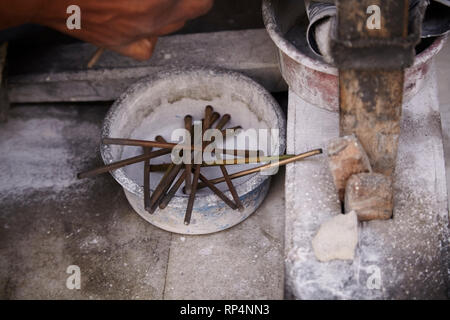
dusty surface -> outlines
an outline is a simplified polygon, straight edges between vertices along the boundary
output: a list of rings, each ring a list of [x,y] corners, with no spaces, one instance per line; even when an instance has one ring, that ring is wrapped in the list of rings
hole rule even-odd
[[[449,91],[450,83],[450,41],[447,41],[446,45],[443,49],[438,55],[436,59],[439,98],[440,110],[441,114],[444,149],[446,160],[447,186],[450,186],[450,89]]]
[[[394,218],[389,220],[364,222],[360,226],[359,241],[354,261],[334,261],[323,263],[316,260],[310,243],[318,227],[339,210],[339,204],[325,157],[319,157],[288,166],[286,174],[286,281],[289,294],[301,299],[430,299],[447,299],[449,262],[448,253],[448,206],[446,192],[445,173],[441,131],[435,79],[432,72],[427,80],[427,85],[410,101],[404,105],[395,181]],[[289,98],[288,137],[287,152],[298,152],[324,145],[329,139],[337,136],[339,127],[338,114],[317,108],[303,101],[291,92]]]
[[[274,179],[273,194],[252,217],[231,230],[201,238],[186,238],[184,242],[177,236],[154,227],[138,216],[130,207],[120,186],[107,174],[94,179],[76,180],[76,172],[101,165],[99,150],[100,125],[109,105],[62,105],[16,106],[12,108],[9,123],[0,125],[0,257],[0,299],[30,298],[97,299],[130,299],[195,298],[235,298],[254,297],[281,298],[283,290],[282,236],[283,232],[283,175]],[[71,265],[78,265],[81,271],[81,290],[66,289],[67,268]]]
[[[260,208],[246,221],[224,232],[201,236],[187,236],[173,235],[170,253],[165,296],[169,299],[186,299],[187,297],[195,299],[244,299],[279,299],[283,298],[284,284],[283,280],[284,266],[283,262],[284,222],[284,171],[273,179],[271,191]]]

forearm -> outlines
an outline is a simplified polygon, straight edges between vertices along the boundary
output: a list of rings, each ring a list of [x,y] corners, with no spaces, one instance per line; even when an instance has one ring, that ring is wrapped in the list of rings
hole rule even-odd
[[[170,33],[182,27],[188,19],[192,19],[207,12],[213,4],[213,0],[80,0],[0,0],[0,29],[17,26],[26,23],[33,23],[46,26],[80,39],[140,60],[149,58],[155,46],[157,37]],[[68,28],[67,19],[72,15],[66,11],[70,5],[78,5],[81,12],[74,17],[79,21],[79,28]]]

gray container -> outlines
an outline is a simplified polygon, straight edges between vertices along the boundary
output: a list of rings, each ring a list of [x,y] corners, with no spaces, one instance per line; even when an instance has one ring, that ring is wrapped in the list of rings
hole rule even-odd
[[[272,147],[278,148],[280,155],[285,151],[285,120],[279,105],[265,89],[246,76],[235,72],[206,68],[193,68],[161,72],[140,81],[129,88],[112,106],[105,118],[102,133],[102,137],[146,139],[152,139],[163,131],[170,132],[171,129],[184,127],[183,118],[188,113],[193,115],[195,119],[200,119],[205,106],[210,104],[221,114],[229,113],[233,117],[230,126],[238,123],[245,129],[253,127],[279,129],[279,138]],[[259,173],[233,180],[239,196],[245,207],[245,211],[232,210],[215,195],[209,191],[203,190],[197,194],[190,225],[185,226],[184,216],[189,196],[178,193],[164,210],[157,209],[155,213],[150,215],[143,207],[143,192],[142,183],[143,167],[128,166],[114,171],[111,174],[123,188],[126,196],[134,210],[143,218],[156,226],[168,231],[184,234],[206,234],[226,229],[242,221],[252,214],[263,201],[269,189],[270,177]],[[106,164],[137,154],[142,154],[140,147],[101,145],[101,155]],[[152,190],[160,178],[152,173],[150,180]],[[145,135],[135,130],[144,124],[149,129]],[[234,166],[228,166],[230,173],[240,170]],[[217,185],[222,190],[227,190],[225,183]],[[210,178],[220,176],[211,173],[205,174]],[[230,191],[224,193],[232,200]]]

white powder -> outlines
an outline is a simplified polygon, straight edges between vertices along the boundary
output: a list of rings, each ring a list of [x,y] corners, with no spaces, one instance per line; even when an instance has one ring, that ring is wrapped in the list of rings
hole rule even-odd
[[[99,124],[95,124],[85,121],[81,123],[77,122],[75,109],[67,107],[67,109],[42,107],[17,107],[12,109],[9,121],[5,124],[0,124],[0,198],[17,193],[21,193],[28,189],[38,189],[50,188],[59,191],[73,184],[83,185],[82,180],[77,180],[76,175],[79,170],[74,160],[77,156],[84,160],[97,157],[97,149],[93,149],[95,142],[91,140],[99,134]],[[82,142],[85,138],[88,142],[83,154],[74,154],[74,148],[70,143]]]
[[[268,129],[266,123],[259,120],[256,114],[249,110],[248,106],[238,100],[234,100],[228,95],[225,97],[217,97],[210,101],[197,100],[188,98],[184,98],[178,101],[171,103],[164,103],[142,121],[132,133],[131,137],[135,139],[154,140],[157,135],[162,135],[168,142],[180,142],[171,139],[173,130],[184,128],[184,118],[188,113],[193,117],[193,121],[200,121],[204,116],[204,110],[207,104],[213,105],[214,111],[219,112],[221,116],[227,113],[231,115],[231,118],[224,128],[231,128],[239,125],[244,129]],[[143,185],[143,163],[138,163],[133,165],[128,166],[124,169],[126,174],[140,185]],[[248,146],[242,145],[237,137],[227,139],[226,144],[226,148],[232,149],[236,148],[243,149],[258,150],[258,145],[257,141],[250,141]],[[220,167],[216,167],[202,168],[202,174],[208,178],[223,177]],[[142,154],[142,149],[139,147],[123,147],[122,159],[131,157]],[[245,165],[228,165],[227,169],[229,173],[233,173],[260,165],[261,164],[247,164]],[[155,188],[164,173],[153,172],[150,177],[151,188]],[[155,159],[150,160],[152,164],[163,163],[169,163],[171,159],[169,154]],[[250,178],[249,176],[233,180],[235,185],[241,184]],[[217,185],[220,189],[225,190],[227,187],[225,182]],[[205,189],[200,192],[211,192]],[[216,146],[222,147],[220,143]],[[181,187],[178,193],[181,194]]]

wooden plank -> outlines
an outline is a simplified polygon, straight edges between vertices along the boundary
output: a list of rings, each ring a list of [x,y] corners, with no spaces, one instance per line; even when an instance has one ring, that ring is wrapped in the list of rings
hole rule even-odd
[[[224,68],[239,71],[254,79],[270,91],[282,91],[288,89],[278,69],[277,50],[264,29],[232,31],[169,36],[160,38],[152,58],[148,61],[138,62],[109,51],[105,52],[93,69],[87,69],[86,65],[89,58],[96,49],[92,44],[79,43],[50,48],[40,52],[24,53],[17,57],[12,58],[8,81],[9,98],[11,102],[101,101],[112,100],[116,99],[127,87],[141,78],[170,67],[188,67],[198,65]]]

